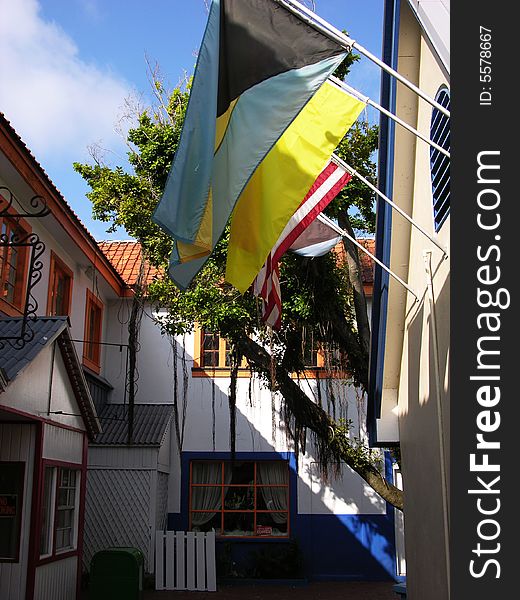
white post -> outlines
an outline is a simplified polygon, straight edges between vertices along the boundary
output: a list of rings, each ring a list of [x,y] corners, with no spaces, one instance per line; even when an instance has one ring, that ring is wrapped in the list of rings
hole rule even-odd
[[[446,250],[427,232],[398,206],[376,187],[352,167],[335,154],[333,154],[331,160],[351,174],[355,176],[368,186],[373,191],[393,208],[432,242],[437,248],[441,250],[445,258],[448,256]]]
[[[415,293],[398,275],[391,271],[388,267],[372,254],[361,244],[353,237],[349,235],[346,231],[339,227],[337,224],[321,212],[317,217],[318,220],[335,230],[340,235],[347,238],[371,258],[374,262],[380,266],[402,285],[404,287],[415,297],[415,302],[419,302],[419,298]]]
[[[383,113],[384,114],[420,139],[436,149],[450,159],[450,153],[442,147],[437,144],[410,125],[377,103],[371,100],[370,98],[365,96],[339,79],[333,76],[328,79],[348,93]]]
[[[447,109],[426,94],[411,82],[371,53],[362,46],[316,14],[296,0],[275,0],[275,1],[300,18],[323,33],[323,34],[339,43],[347,49],[354,48],[389,74],[405,85],[420,97],[449,117],[450,113]]]

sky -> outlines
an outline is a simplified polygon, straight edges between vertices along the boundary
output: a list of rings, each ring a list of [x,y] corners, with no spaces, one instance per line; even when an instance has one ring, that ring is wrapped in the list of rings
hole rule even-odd
[[[74,162],[93,162],[88,148],[96,147],[110,166],[122,165],[127,170],[125,134],[132,122],[127,117],[135,112],[133,107],[150,105],[151,100],[150,69],[158,68],[165,82],[173,87],[194,70],[196,58],[206,23],[208,0],[49,0],[0,0],[0,110],[7,118],[69,204],[96,239],[130,239],[124,230],[106,234],[108,225],[92,219],[90,202],[86,197],[89,188],[72,166]],[[314,6],[318,15],[349,35],[374,55],[381,57],[383,0],[309,0],[304,4]],[[354,66],[347,82],[359,91],[377,101],[379,97],[380,69],[366,58]],[[369,108],[368,120],[377,120],[374,109]]]

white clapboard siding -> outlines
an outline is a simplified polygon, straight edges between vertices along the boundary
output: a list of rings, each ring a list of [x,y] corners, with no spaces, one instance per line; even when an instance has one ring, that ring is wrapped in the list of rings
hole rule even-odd
[[[155,577],[157,590],[216,591],[215,533],[172,531],[156,531],[155,558]]]

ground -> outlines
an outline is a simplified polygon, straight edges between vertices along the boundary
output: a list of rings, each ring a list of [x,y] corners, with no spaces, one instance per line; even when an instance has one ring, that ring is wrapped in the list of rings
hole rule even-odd
[[[245,585],[219,585],[217,592],[189,592],[167,591],[145,591],[142,600],[281,600],[399,600],[399,596],[392,591],[393,581],[385,582],[314,582],[304,585],[292,586],[270,585],[266,584],[253,586]],[[80,600],[94,600],[85,592]]]

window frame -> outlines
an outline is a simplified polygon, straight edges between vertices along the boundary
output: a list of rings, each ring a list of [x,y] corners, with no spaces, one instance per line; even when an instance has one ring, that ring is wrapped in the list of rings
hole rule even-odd
[[[228,459],[190,459],[189,464],[188,507],[188,531],[193,531],[192,516],[193,512],[212,512],[220,514],[220,532],[216,537],[220,539],[275,540],[289,540],[291,533],[291,489],[289,461],[281,459],[264,459],[260,460],[250,459],[238,460],[243,463],[252,463],[254,471],[253,484],[225,484],[225,464],[231,465],[232,461]],[[258,489],[262,487],[282,487],[286,488],[287,507],[285,511],[275,511],[257,508]],[[192,493],[194,487],[218,487],[222,488],[221,508],[213,510],[203,509],[192,509]],[[273,512],[282,513],[287,513],[287,532],[283,535],[258,535],[257,514],[269,514]],[[253,488],[254,509],[225,509],[224,487],[231,488]],[[258,484],[257,479],[257,467],[258,463],[279,463],[284,464],[287,470],[286,484]],[[240,514],[247,513],[253,515],[253,531],[251,535],[229,535],[224,533],[224,522],[225,514]],[[194,463],[212,463],[221,465],[221,482],[214,484],[198,484],[193,482],[193,467]]]
[[[45,473],[47,469],[51,470],[52,476],[51,491],[48,506],[46,506],[46,498],[43,492],[40,507],[40,523],[38,553],[38,563],[60,560],[67,556],[77,554],[79,545],[80,530],[79,523],[80,502],[82,490],[82,470],[81,465],[71,464],[57,464],[51,461],[45,461],[43,465],[43,478],[45,482]],[[72,541],[70,545],[58,548],[57,543],[58,521],[60,508],[59,501],[59,490],[64,488],[60,486],[63,471],[75,472],[75,487],[66,489],[74,489],[74,505],[66,509],[72,511],[71,524],[70,528]],[[42,553],[42,537],[44,533],[44,526],[46,526],[48,538],[46,551]],[[48,515],[46,520],[44,514]]]
[[[94,295],[88,288],[86,292],[85,317],[83,352],[83,364],[97,374],[100,374],[101,360],[101,349],[102,333],[104,306],[101,300]],[[91,321],[91,306],[99,313],[98,322],[94,324],[94,339],[90,339]],[[88,349],[92,345],[92,354],[88,355]]]
[[[205,331],[199,324],[195,324],[194,333],[194,355],[192,373],[192,377],[230,377],[231,369],[229,365],[226,365],[226,355],[228,351],[227,345],[228,341],[217,333],[211,333],[209,334],[217,336],[219,341],[218,348],[215,352],[218,353],[218,365],[204,365],[204,339]],[[248,366],[247,360],[243,357],[238,373],[238,377],[250,377],[250,370]]]
[[[10,246],[0,246],[0,311],[10,316],[18,316],[22,315],[25,308],[27,290],[29,262],[29,246],[18,246],[17,251],[13,301],[5,299],[3,294],[4,280],[7,275],[4,269],[4,256],[9,253]],[[16,211],[8,205],[4,197],[0,193],[0,211],[5,211],[0,217],[0,233],[2,233],[5,222],[14,230],[19,229],[22,239],[28,236],[32,233],[32,229],[25,219],[17,215]]]
[[[432,193],[432,212],[434,229],[437,234],[449,215],[451,210],[449,189],[450,183],[450,159],[444,155],[435,148],[431,146],[430,151],[429,169],[430,171],[430,181]],[[433,106],[430,122],[430,139],[448,151],[450,150],[450,118],[443,114]],[[449,88],[443,84],[439,89],[434,99],[447,108],[450,109],[451,96]],[[448,127],[447,135],[445,135],[443,139],[439,139],[437,135],[440,126],[439,122],[445,123],[441,131]],[[439,173],[442,173],[439,179],[441,183],[445,179],[447,180],[439,193],[435,181]],[[443,201],[439,201],[444,197],[441,194],[446,186],[448,186],[447,194]],[[444,102],[443,95],[447,96],[447,103]],[[438,122],[434,131],[434,125],[437,120]]]
[[[47,302],[47,316],[70,316],[70,313],[72,301],[73,277],[73,271],[51,250],[51,257],[49,278]],[[62,315],[58,315],[55,304],[57,285],[57,278],[60,274],[64,275],[64,279],[68,280],[64,303],[66,310]]]

